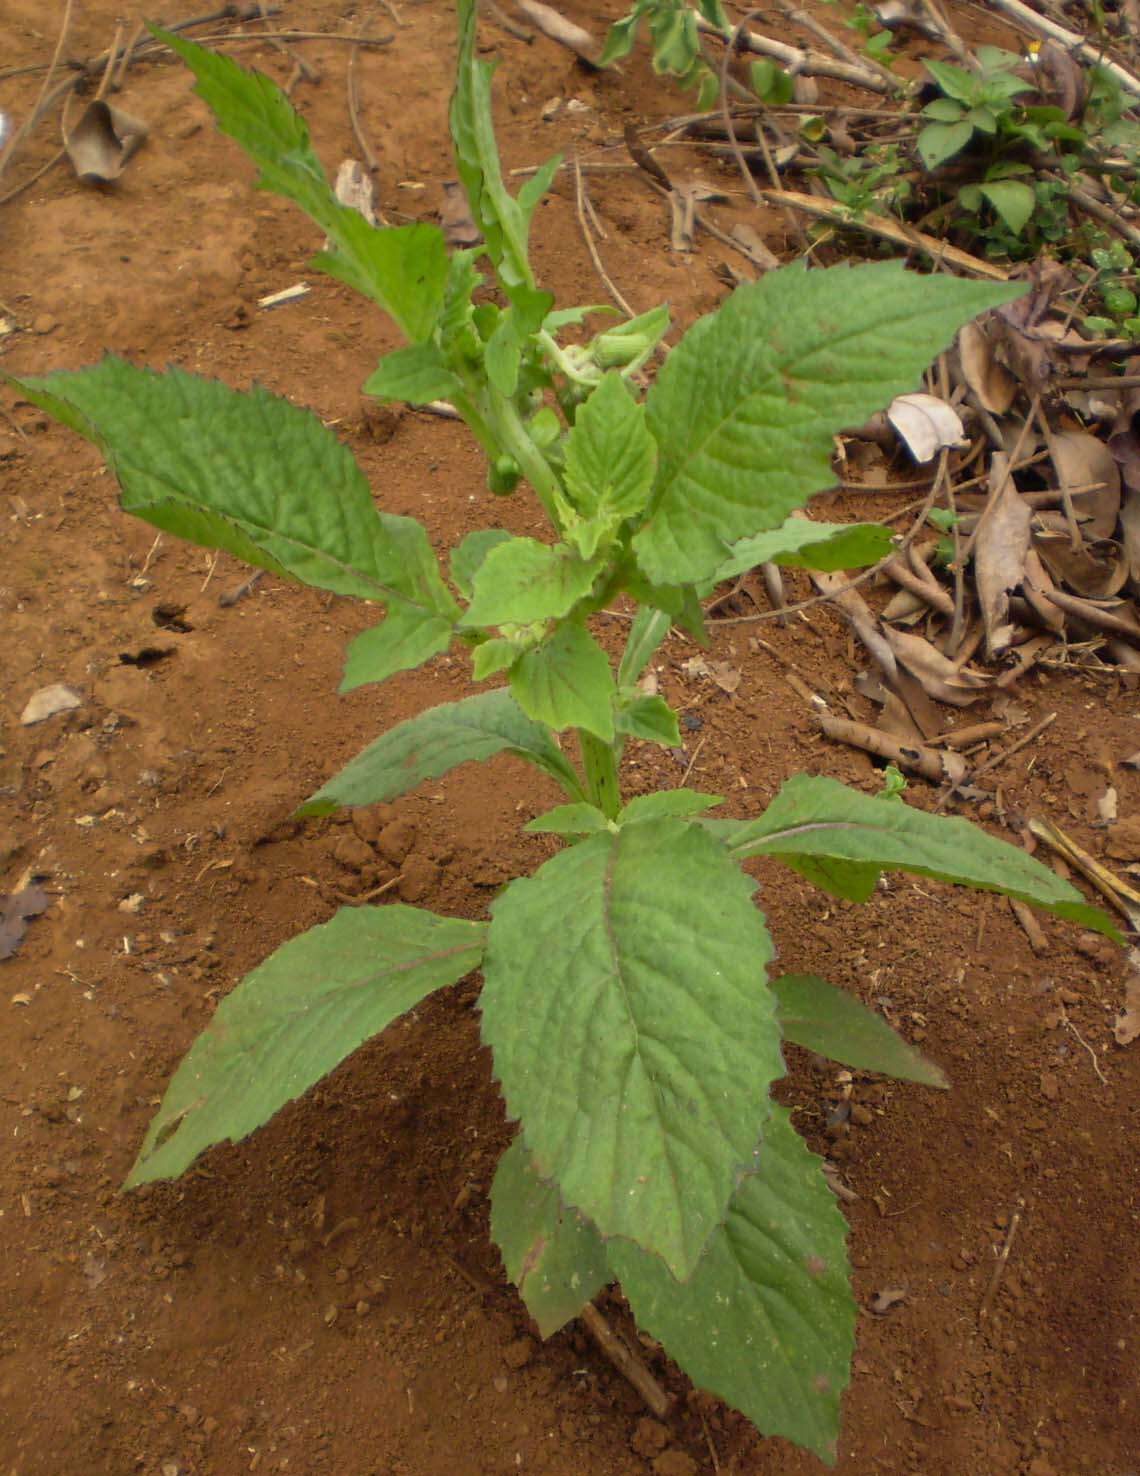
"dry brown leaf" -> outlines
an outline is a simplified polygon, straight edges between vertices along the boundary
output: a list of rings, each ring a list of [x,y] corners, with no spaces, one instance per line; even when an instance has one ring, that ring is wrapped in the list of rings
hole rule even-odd
[[[1134,587],[1140,585],[1140,487],[1129,487],[1122,501],[1119,518],[1122,530],[1124,554],[1123,562],[1128,576],[1132,580]]]
[[[149,130],[145,123],[100,99],[89,103],[73,130],[66,137],[64,146],[78,178],[107,183],[118,178],[129,159],[145,141]]]
[[[25,933],[27,920],[41,914],[49,906],[50,898],[39,886],[27,885],[8,895],[0,895],[0,960],[9,958],[16,952]]]
[[[954,706],[967,706],[980,699],[990,684],[988,677],[958,667],[923,637],[886,627],[883,633],[896,660],[915,678],[930,697]]]
[[[1086,537],[1099,540],[1111,537],[1115,530],[1121,503],[1121,476],[1113,452],[1106,443],[1084,431],[1068,431],[1051,435],[1049,446],[1060,490],[1069,489],[1075,514]]]
[[[993,415],[1004,415],[1010,409],[1017,391],[1017,381],[1004,364],[997,359],[990,339],[979,323],[973,320],[960,330],[958,341],[959,360],[964,378],[982,406]]]
[[[1134,970],[1127,977],[1125,983],[1125,999],[1123,1012],[1116,1017],[1114,1024],[1114,1038],[1119,1045],[1125,1046],[1130,1044],[1140,1037],[1140,974]]]
[[[1049,528],[1033,529],[1033,545],[1041,561],[1055,579],[1081,595],[1092,598],[1106,598],[1118,593],[1128,578],[1129,568],[1116,543],[1110,540],[1082,544],[1074,550],[1068,531]],[[1136,531],[1140,537],[1140,522]],[[1140,558],[1140,544],[1136,552]]]
[[[1024,579],[1026,556],[1030,547],[1031,510],[1019,493],[1009,473],[1009,460],[1004,454],[995,452],[991,460],[990,483],[996,494],[987,517],[979,526],[975,551],[975,583],[985,627],[987,655],[992,658],[1007,650],[1012,643],[1013,628],[1009,620],[1009,595]]]
[[[873,671],[867,670],[856,675],[852,684],[857,692],[880,707],[879,720],[877,726],[892,737],[907,743],[920,743],[925,736],[918,726],[905,703]]]
[[[1044,101],[1062,109],[1068,119],[1073,119],[1083,110],[1088,93],[1085,70],[1074,60],[1071,54],[1054,40],[1048,38],[1041,47],[1037,57],[1037,66],[1039,71],[1038,84]]]
[[[770,270],[780,265],[780,259],[772,252],[754,229],[745,223],[738,223],[730,230],[730,236],[753,264],[763,271]]]
[[[582,27],[564,17],[561,13],[539,0],[516,0],[516,7],[526,18],[550,39],[566,47],[591,66],[596,66],[600,48],[594,37]]]
[[[885,731],[863,723],[821,714],[818,719],[825,735],[889,761],[906,770],[917,773],[932,783],[960,783],[966,778],[968,767],[964,757],[950,750],[934,749],[920,743],[909,743],[898,740]]]

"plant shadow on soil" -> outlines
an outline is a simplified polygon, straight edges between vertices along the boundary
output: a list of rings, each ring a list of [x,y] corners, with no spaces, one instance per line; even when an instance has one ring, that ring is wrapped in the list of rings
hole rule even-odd
[[[429,1001],[249,1141],[213,1152],[184,1181],[121,1197],[120,1184],[171,1069],[231,984],[281,942],[394,875],[403,900],[479,917],[499,886],[551,850],[518,826],[556,798],[539,776],[508,760],[458,771],[388,808],[301,825],[292,808],[384,726],[470,689],[462,661],[446,656],[381,688],[335,697],[342,650],[370,612],[268,578],[234,606],[218,603],[246,574],[123,518],[94,452],[21,405],[0,428],[3,519],[4,734],[0,762],[0,846],[6,888],[26,869],[43,874],[54,901],[3,969],[0,1120],[9,1147],[0,1171],[0,1467],[14,1476],[269,1472],[590,1476],[809,1473],[820,1465],[692,1391],[651,1345],[644,1354],[679,1398],[666,1426],[647,1424],[637,1398],[576,1327],[540,1346],[488,1242],[486,1194],[509,1131],[480,1045],[472,981]],[[882,1008],[948,1070],[946,1094],[839,1073],[793,1050],[783,1095],[815,1148],[830,1152],[860,1197],[847,1207],[861,1304],[888,1288],[907,1292],[885,1317],[863,1316],[837,1471],[1123,1476],[1140,1443],[1137,1385],[1137,1052],[1102,1052],[1122,991],[1112,952],[1046,919],[1047,952],[1036,958],[1003,900],[895,878],[863,909],[829,901],[785,872],[758,870],[785,969],[816,971]],[[516,532],[539,532],[535,514],[484,494],[481,468],[454,426],[412,412],[364,409],[357,388],[393,337],[339,285],[308,273],[312,231],[286,204],[252,193],[249,166],[210,125],[183,68],[138,67],[122,100],[154,128],[116,190],[88,190],[56,169],[9,207],[5,304],[32,330],[14,337],[4,364],[25,373],[91,362],[106,348],[284,392],[337,423],[388,508],[422,517],[440,551],[497,515]],[[633,791],[674,783],[695,756],[691,781],[750,814],[799,768],[876,786],[865,758],[824,744],[778,666],[741,625],[718,633],[713,654],[742,672],[734,695],[682,673],[693,648],[672,640],[659,657],[661,688],[687,714],[685,755],[634,750]],[[1124,816],[1140,805],[1140,776],[1118,765],[1135,747],[1136,691],[1042,672],[1018,689],[1031,720],[1056,709],[1058,722],[1004,774],[1007,807],[1056,819],[1099,854],[1094,800],[1111,776]],[[444,123],[453,51],[448,6],[405,5],[389,48],[361,56],[362,96],[385,208],[430,217],[451,174]],[[639,61],[619,77],[589,74],[547,40],[525,46],[485,20],[485,39],[505,59],[496,87],[507,164],[525,165],[687,107]],[[591,177],[607,267],[641,311],[666,297],[684,325],[721,300],[718,249],[671,257],[660,202],[624,174]],[[534,230],[538,276],[565,304],[601,298],[565,181],[540,210]],[[827,610],[804,622],[758,629],[808,685],[840,687],[851,678],[845,633]],[[347,47],[314,43],[322,83],[296,92],[328,165],[353,152],[342,88]],[[51,54],[41,6],[9,0],[12,64]],[[82,708],[31,728],[16,721],[30,693],[57,680],[82,690]],[[69,51],[89,56],[107,45],[118,11],[95,0],[75,20]],[[344,9],[314,0],[286,17],[306,30],[344,29]],[[1015,1209],[1019,1231],[988,1319],[977,1313]],[[304,279],[313,291],[288,307],[259,312],[256,298]],[[889,514],[889,500],[833,498],[836,517]],[[262,46],[238,53],[284,81],[290,62]],[[539,121],[553,96],[580,98],[588,110]],[[22,117],[39,82],[21,79],[4,105]],[[1103,1061],[1107,1087],[1062,1018],[1065,1013]],[[56,147],[44,133],[21,161],[30,170]],[[151,665],[121,659],[155,644],[174,650]],[[777,251],[786,227],[773,215],[759,223]],[[617,1300],[606,1311],[632,1337]],[[600,33],[599,16],[566,9]]]

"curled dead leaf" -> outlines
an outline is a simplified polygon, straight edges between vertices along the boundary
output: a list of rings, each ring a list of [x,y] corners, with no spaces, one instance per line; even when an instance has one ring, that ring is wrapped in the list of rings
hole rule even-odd
[[[932,460],[941,449],[960,447],[968,443],[961,420],[956,410],[944,400],[929,394],[919,392],[897,396],[886,410],[887,417],[918,463],[923,464]]]
[[[995,453],[991,461],[990,484],[994,491],[994,500],[989,506],[988,515],[979,526],[975,551],[975,582],[986,632],[986,651],[991,658],[1008,649],[1013,640],[1013,628],[1009,619],[1009,595],[1023,580],[1030,539],[1031,510],[1020,495],[1009,472],[1009,459],[1004,453]]]
[[[1017,380],[996,356],[993,344],[985,331],[976,320],[965,325],[959,332],[958,344],[959,360],[964,378],[982,406],[993,415],[1004,415],[1010,408],[1017,392]]]
[[[1121,503],[1121,475],[1113,452],[1105,442],[1084,431],[1066,431],[1049,436],[1049,448],[1056,473],[1059,489],[1069,493],[1076,516],[1086,537],[1097,539],[1111,538],[1115,530]]]
[[[516,7],[532,24],[550,39],[570,50],[591,67],[596,66],[600,48],[594,37],[582,27],[569,20],[558,11],[539,0],[516,0]]]
[[[126,164],[146,139],[149,129],[145,123],[100,99],[96,99],[89,103],[76,125],[65,138],[65,149],[78,178],[106,183],[118,178]]]
[[[882,633],[895,658],[920,684],[925,692],[936,700],[955,706],[967,706],[980,699],[991,682],[988,677],[958,666],[923,637],[885,626]]]

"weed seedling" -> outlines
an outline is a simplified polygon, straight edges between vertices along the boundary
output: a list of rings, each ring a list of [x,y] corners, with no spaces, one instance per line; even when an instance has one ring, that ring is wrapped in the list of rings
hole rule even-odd
[[[527,245],[533,214],[560,167],[553,159],[514,197],[505,188],[491,125],[491,66],[475,56],[475,0],[459,0],[458,74],[450,116],[457,168],[484,244],[451,254],[434,224],[378,229],[336,200],[299,116],[272,81],[167,32],[154,32],[186,60],[219,124],[259,165],[260,184],[300,204],[329,242],[316,264],[386,311],[407,343],[382,359],[364,389],[379,400],[450,401],[485,451],[493,494],[531,488],[550,524],[547,541],[490,528],[467,535],[442,570],[420,523],[380,509],[350,451],[313,415],[257,387],[245,393],[177,369],[158,374],[109,356],[95,367],[18,381],[21,394],[100,446],[118,481],[124,510],[273,573],[384,607],[386,615],[349,646],[342,692],[415,668],[458,644],[487,689],[424,712],[382,734],[300,806],[302,816],[391,800],[463,763],[506,752],[540,769],[563,799],[525,827],[559,839],[554,857],[498,894],[487,921],[447,917],[398,902],[347,908],[282,946],[232,990],[176,1071],[127,1180],[130,1187],[181,1175],[210,1146],[244,1138],[427,995],[482,969],[481,1028],[516,1134],[493,1179],[491,1225],[507,1270],[544,1336],[566,1324],[605,1284],[618,1280],[637,1320],[693,1378],[756,1422],[833,1460],[856,1323],[842,1217],[817,1159],[772,1096],[787,1040],[851,1066],[945,1087],[943,1074],[851,995],[812,976],[769,974],[775,952],[743,860],[771,856],[837,897],[866,902],[885,868],[1001,893],[1111,933],[1110,923],[1045,866],[962,820],[922,813],[894,791],[869,796],[820,775],[793,774],[761,815],[712,819],[721,798],[686,788],[627,797],[619,769],[632,743],[680,744],[675,711],[638,683],[674,623],[703,640],[702,595],[760,561],[835,570],[873,562],[891,545],[888,529],[827,525],[792,515],[832,482],[832,438],[914,385],[962,323],[1021,289],[910,273],[893,263],[815,271],[784,269],[743,287],[685,333],[646,393],[635,378],[669,324],[663,308],[570,345],[563,337],[598,309],[559,310],[534,280]],[[626,595],[637,608],[616,665],[595,639],[590,618]]]

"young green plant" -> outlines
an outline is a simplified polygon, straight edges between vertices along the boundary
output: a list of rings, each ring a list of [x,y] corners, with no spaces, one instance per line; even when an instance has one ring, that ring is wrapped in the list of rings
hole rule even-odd
[[[772,856],[834,895],[866,902],[885,868],[1003,893],[1108,932],[1109,922],[1049,869],[966,823],[912,809],[893,790],[871,797],[824,777],[793,774],[761,816],[710,819],[721,799],[687,789],[625,797],[619,770],[630,743],[679,744],[676,713],[638,683],[674,622],[703,639],[701,595],[761,560],[830,569],[872,562],[889,547],[889,531],[866,525],[832,527],[793,515],[831,482],[831,437],[910,388],[961,323],[1017,289],[910,274],[893,263],[830,271],[781,270],[741,289],[684,335],[644,395],[633,377],[667,329],[663,308],[574,344],[562,340],[595,309],[558,310],[534,281],[527,244],[534,211],[559,167],[554,159],[513,198],[503,181],[491,123],[491,66],[475,57],[475,0],[459,0],[458,74],[450,116],[457,166],[483,246],[450,254],[434,224],[377,229],[336,200],[299,117],[273,82],[167,32],[155,32],[187,61],[219,123],[257,162],[260,185],[298,202],[330,242],[316,264],[384,309],[408,342],[382,359],[364,389],[380,399],[450,401],[486,451],[492,493],[530,486],[550,521],[547,541],[489,528],[466,536],[442,571],[421,524],[380,509],[351,453],[315,416],[258,388],[243,393],[174,368],[161,375],[109,356],[95,367],[18,381],[22,394],[103,448],[127,512],[280,575],[385,607],[385,616],[349,646],[341,691],[417,667],[456,644],[470,653],[474,679],[500,682],[385,731],[299,808],[304,816],[392,800],[464,763],[506,752],[540,769],[563,800],[526,826],[563,842],[552,859],[500,892],[486,921],[447,917],[400,903],[347,908],[279,948],[228,995],[173,1077],[127,1181],[131,1187],[183,1174],[210,1146],[245,1137],[428,994],[482,968],[482,1030],[516,1133],[492,1184],[492,1230],[509,1273],[544,1336],[557,1331],[609,1282],[619,1281],[637,1319],[699,1384],[722,1395],[757,1424],[834,1459],[855,1323],[842,1217],[816,1158],[771,1095],[788,1040],[852,1066],[944,1087],[943,1075],[853,997],[813,976],[768,976],[775,953],[743,860]],[[617,668],[593,636],[590,618],[624,593],[637,607]]]

